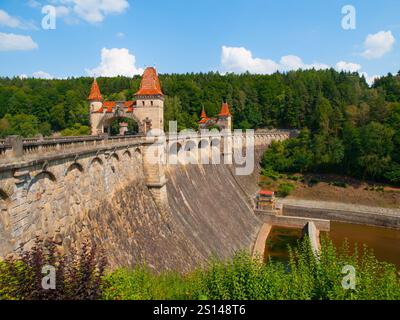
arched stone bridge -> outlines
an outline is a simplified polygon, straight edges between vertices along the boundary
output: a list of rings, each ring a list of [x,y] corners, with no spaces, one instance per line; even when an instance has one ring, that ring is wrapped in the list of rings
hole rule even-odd
[[[76,217],[87,214],[89,209],[94,209],[99,206],[102,200],[112,195],[142,176],[156,201],[161,207],[165,205],[167,191],[165,186],[164,163],[154,163],[148,160],[156,138],[141,136],[119,136],[115,137],[97,136],[51,139],[23,139],[16,137],[10,137],[5,140],[0,140],[0,257],[17,250],[22,247],[29,248],[37,235],[51,235],[61,243],[68,245],[69,238],[64,236],[69,227],[75,223]],[[176,158],[178,164],[186,164],[187,155],[194,160],[212,158],[213,152],[222,150],[223,156],[232,152],[223,148],[227,138],[211,134],[204,136],[193,135],[168,137],[162,147],[169,160]],[[254,134],[254,147],[266,147],[274,140],[283,140],[289,138],[292,132],[275,130]],[[91,232],[90,225],[83,225],[78,227],[83,236]],[[232,136],[228,146],[231,151],[237,139],[242,139]]]

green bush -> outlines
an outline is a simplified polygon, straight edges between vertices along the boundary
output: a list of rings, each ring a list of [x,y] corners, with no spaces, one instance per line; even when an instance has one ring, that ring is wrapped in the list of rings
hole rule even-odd
[[[289,195],[295,188],[296,187],[292,184],[288,183],[281,183],[278,188],[277,195],[281,197],[285,197]]]
[[[269,167],[267,168],[263,168],[261,171],[261,175],[263,175],[263,176],[271,179],[275,181],[277,181],[281,176],[281,175]]]
[[[321,254],[317,262],[307,239],[301,242],[298,247],[290,248],[290,259],[288,268],[282,263],[270,259],[265,263],[260,259],[253,259],[248,253],[238,252],[232,260],[222,261],[213,258],[206,267],[183,276],[169,272],[164,272],[157,274],[144,267],[136,268],[132,270],[122,269],[110,274],[105,277],[103,292],[105,299],[179,299],[244,300],[248,299],[259,300],[301,300],[305,299],[324,300],[360,299],[364,300],[387,299],[400,299],[400,279],[395,267],[390,264],[377,261],[372,252],[365,247],[360,253],[356,250],[350,252],[347,242],[341,248],[336,249],[331,241],[322,239]],[[342,287],[342,280],[344,276],[342,269],[346,264],[354,267],[356,271],[356,290],[347,290]]]
[[[330,185],[342,188],[347,188],[348,186],[348,184],[344,182],[336,181],[332,182],[331,181]]]
[[[13,300],[69,300],[98,299],[102,296],[101,287],[101,283],[106,264],[106,261],[101,251],[97,251],[96,246],[89,245],[88,241],[83,244],[79,252],[71,251],[68,255],[59,253],[56,249],[56,244],[51,240],[42,240],[37,238],[34,246],[31,250],[22,252],[20,256],[0,261],[0,299]],[[44,289],[42,286],[42,280],[45,275],[42,268],[47,265],[55,267],[55,289]]]
[[[291,175],[287,175],[287,179],[289,180],[296,181],[301,181],[303,179],[302,176]]]
[[[67,128],[61,131],[61,135],[64,136],[77,136],[86,135],[90,134],[90,128],[87,126],[78,124],[74,124],[74,126],[70,128]]]
[[[320,184],[320,180],[316,178],[312,178],[308,180],[307,181],[307,185],[311,187],[318,184],[319,182]]]

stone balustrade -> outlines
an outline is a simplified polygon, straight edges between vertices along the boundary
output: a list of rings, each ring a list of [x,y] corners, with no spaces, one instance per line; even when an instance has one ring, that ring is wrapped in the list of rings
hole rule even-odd
[[[15,160],[39,158],[45,155],[62,153],[67,152],[79,152],[98,147],[134,143],[144,141],[145,136],[141,135],[129,136],[82,136],[72,137],[50,138],[20,138],[16,136],[11,136],[4,139],[0,140],[0,164],[8,163]],[[268,144],[273,140],[284,140],[296,134],[296,131],[286,130],[263,130],[254,132],[255,146]],[[166,140],[170,144],[174,141],[180,140],[180,143],[191,140],[219,138],[220,134],[217,132],[211,132],[199,135],[199,133],[194,132],[183,135],[179,134],[166,136]],[[242,137],[247,137],[245,132]],[[232,137],[235,138],[234,134]]]

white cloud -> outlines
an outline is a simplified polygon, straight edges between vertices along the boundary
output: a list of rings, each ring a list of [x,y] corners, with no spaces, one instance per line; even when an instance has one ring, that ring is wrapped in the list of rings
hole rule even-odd
[[[282,56],[279,63],[269,59],[254,58],[251,51],[242,47],[229,47],[223,46],[222,49],[221,62],[222,72],[226,72],[243,73],[247,71],[251,73],[260,74],[271,74],[277,71],[287,72],[289,71],[303,69],[301,70],[314,69],[318,70],[332,68],[328,64],[316,62],[309,64],[304,63],[301,58],[295,55],[290,55]],[[357,72],[365,77],[368,84],[372,85],[375,79],[380,77],[376,75],[370,76],[365,72],[359,72],[363,68],[359,64],[351,62],[341,61],[336,63],[335,68],[338,71]]]
[[[251,73],[262,74],[270,74],[276,72],[280,66],[275,62],[268,59],[253,58],[251,51],[248,50],[242,47],[229,47],[223,46],[222,48],[221,63],[224,70],[228,72],[236,72],[240,73],[248,71]]]
[[[317,63],[309,64],[305,64],[300,57],[293,55],[286,55],[288,56],[283,56],[280,60],[280,70],[285,71],[295,70],[302,69],[304,70],[309,69],[313,69],[313,68],[317,70],[325,69],[329,69],[331,67],[325,64],[316,62]]]
[[[20,74],[18,77],[21,79],[33,78],[40,79],[55,79],[55,77],[54,77],[48,73],[43,71],[39,71],[35,72],[30,76],[26,74]]]
[[[17,28],[21,27],[21,22],[18,18],[10,16],[6,11],[0,9],[0,25],[12,28]]]
[[[115,35],[119,38],[121,38],[125,37],[125,34],[123,32],[119,32]]]
[[[33,78],[44,79],[53,79],[54,77],[48,73],[43,71],[37,71],[32,74]]]
[[[107,15],[112,14],[120,14],[124,12],[129,8],[129,4],[128,0],[50,0],[51,3],[55,5],[61,5],[67,8],[70,11],[67,13],[74,13],[78,17],[83,20],[90,23],[100,23],[104,20]]]
[[[221,63],[223,72],[231,72],[242,73],[247,71],[251,73],[260,74],[271,74],[277,71],[286,71],[302,69],[317,69],[317,70],[330,68],[330,66],[322,63],[305,64],[300,57],[293,55],[282,56],[278,63],[270,59],[253,58],[252,52],[242,47],[229,47],[223,46],[222,48]]]
[[[368,59],[374,59],[379,58],[386,54],[386,53],[390,52],[395,42],[395,39],[391,32],[392,31],[381,31],[375,34],[369,34],[364,42],[365,50],[362,54],[362,56]]]
[[[61,18],[66,17],[70,14],[70,9],[68,7],[64,6],[57,6],[56,9],[56,13],[57,17]]]
[[[28,6],[30,6],[32,8],[37,8],[42,5],[37,1],[35,0],[28,0]]]
[[[35,0],[28,0],[28,6],[30,6],[32,8],[37,8],[41,6],[40,2],[39,2]]]
[[[35,25],[31,22],[24,21],[21,19],[17,17],[10,16],[6,11],[0,9],[0,26],[3,26],[11,28],[28,29],[37,29]]]
[[[0,51],[25,51],[37,49],[38,47],[37,43],[34,42],[30,36],[26,36],[9,33],[1,33],[0,31]]]
[[[357,72],[361,69],[361,65],[360,65],[356,63],[342,61],[338,61],[340,62],[336,63],[336,68],[338,71],[353,72]]]
[[[136,59],[134,55],[130,54],[128,49],[122,48],[114,48],[110,49],[104,48],[101,51],[101,62],[99,66],[93,69],[87,69],[86,72],[91,76],[100,76],[111,77],[120,75],[132,77],[131,76],[143,73],[143,69],[136,67]]]

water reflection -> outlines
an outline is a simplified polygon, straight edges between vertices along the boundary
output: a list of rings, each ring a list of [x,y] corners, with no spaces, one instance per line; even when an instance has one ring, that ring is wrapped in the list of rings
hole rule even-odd
[[[378,260],[389,262],[395,264],[400,270],[400,231],[385,228],[335,222],[331,222],[331,230],[328,234],[336,247],[340,247],[346,238],[349,243],[352,251],[356,242],[360,250],[363,244],[367,244],[368,248],[373,249],[374,253]],[[301,237],[302,233],[300,229],[283,228],[273,227],[269,236],[266,242],[264,257],[265,261],[270,258],[275,261],[280,261],[287,265],[288,259],[288,245],[294,247]]]

